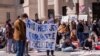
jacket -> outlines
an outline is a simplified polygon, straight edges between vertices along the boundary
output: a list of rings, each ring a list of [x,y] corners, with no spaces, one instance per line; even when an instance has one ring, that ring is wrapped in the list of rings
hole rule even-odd
[[[17,19],[14,24],[14,32],[13,37],[14,35],[14,40],[18,40],[17,41],[21,40],[25,41],[26,39],[26,28],[25,24],[22,20],[18,19]]]
[[[10,23],[9,23],[7,24],[6,25],[6,30],[5,34],[6,38],[11,39],[13,38],[13,29]]]
[[[58,32],[61,33],[66,33],[68,31],[67,27],[61,24],[58,28]]]

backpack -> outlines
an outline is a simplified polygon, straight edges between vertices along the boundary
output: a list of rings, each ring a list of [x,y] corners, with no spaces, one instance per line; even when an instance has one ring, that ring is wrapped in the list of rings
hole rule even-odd
[[[95,50],[100,50],[100,44],[99,41],[95,47]]]

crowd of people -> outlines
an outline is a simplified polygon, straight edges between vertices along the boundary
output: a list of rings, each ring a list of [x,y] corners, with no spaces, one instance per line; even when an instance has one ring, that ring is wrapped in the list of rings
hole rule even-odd
[[[35,18],[33,21],[40,24],[57,24],[58,26],[57,36],[56,45],[56,50],[62,51],[65,52],[72,52],[81,48],[81,49],[86,50],[92,50],[94,49],[99,50],[100,48],[100,42],[99,44],[100,38],[100,19],[96,21],[94,20],[93,22],[89,23],[87,21],[79,20],[81,21],[77,20],[77,24],[73,19],[71,22],[61,23],[61,21],[60,23],[61,19],[54,19],[51,15],[50,19],[46,20],[48,21],[39,20],[38,16],[36,13]],[[6,41],[7,39],[6,44],[7,47],[6,50],[8,53],[17,53],[17,55],[15,56],[22,56],[24,55],[29,56],[28,51],[28,46],[30,41],[27,40],[26,35],[26,28],[25,24],[27,19],[28,19],[30,18],[26,15],[28,14],[24,14],[22,15],[17,17],[16,21],[12,24],[10,19],[6,21],[5,28],[5,34],[4,34]],[[51,51],[51,55],[54,56],[54,50],[47,50],[47,56],[49,56],[49,52]],[[0,47],[2,46],[0,43]],[[0,42],[1,44],[1,39]],[[4,43],[5,45],[5,42]]]
[[[56,40],[59,42],[57,43],[61,45],[60,46],[61,50],[65,52],[72,51],[77,50],[75,49],[80,49],[80,48],[84,50],[89,50],[98,49],[99,51],[100,47],[99,44],[98,44],[100,40],[100,20],[96,21],[94,21],[90,24],[86,21],[81,20],[80,22],[79,20],[77,25],[75,21],[71,21],[70,23],[66,25],[66,23],[64,23],[60,24],[59,28],[58,29],[58,37],[56,37],[60,40]]]

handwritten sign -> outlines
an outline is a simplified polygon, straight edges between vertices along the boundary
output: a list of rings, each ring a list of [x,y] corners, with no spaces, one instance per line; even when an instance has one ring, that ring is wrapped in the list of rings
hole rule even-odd
[[[78,20],[77,19],[77,15],[69,15],[69,19],[72,21]]]
[[[57,33],[57,25],[55,24],[39,24],[31,20],[27,20],[26,27],[26,33],[27,39],[31,41],[31,46],[36,49],[43,50],[55,50],[56,37]]]

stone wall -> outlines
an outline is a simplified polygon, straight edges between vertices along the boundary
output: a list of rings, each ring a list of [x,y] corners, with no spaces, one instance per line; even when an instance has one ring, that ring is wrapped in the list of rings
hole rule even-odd
[[[15,21],[16,17],[16,13],[14,8],[0,8],[0,24],[4,24],[6,22],[7,18],[7,12],[11,13],[10,14],[10,19],[13,21],[11,22]]]
[[[30,18],[34,19],[35,18],[35,14],[38,13],[38,0],[25,0],[25,3],[23,5],[19,4],[19,0],[0,0],[0,24],[3,23],[1,24],[5,23],[5,22],[7,18],[7,17],[6,13],[9,12],[10,12],[11,15],[10,15],[13,22],[16,18],[16,17],[24,13],[27,13],[28,14]],[[68,15],[72,14],[76,14],[76,9],[75,0],[62,0],[60,1],[61,5],[60,3],[61,8],[60,12],[62,12],[62,8],[63,6],[67,6],[66,10],[67,8],[67,13]],[[95,0],[84,0],[85,2],[86,9],[85,7],[85,13],[89,15],[89,17],[92,17],[92,3],[97,1]],[[54,9],[54,0],[48,0],[48,9]]]

